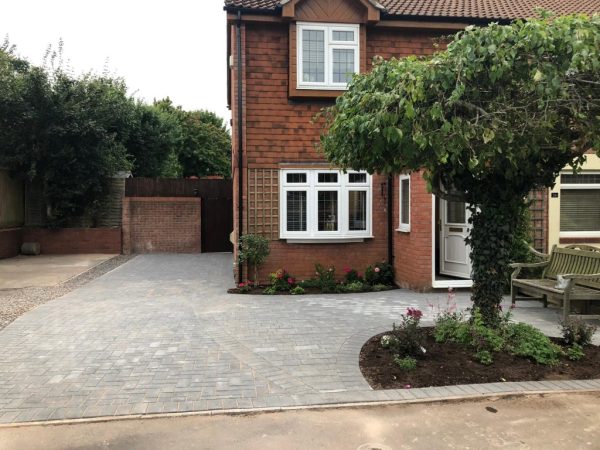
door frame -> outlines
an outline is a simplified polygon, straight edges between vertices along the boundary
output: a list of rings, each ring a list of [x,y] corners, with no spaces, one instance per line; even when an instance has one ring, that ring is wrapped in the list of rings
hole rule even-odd
[[[435,249],[436,240],[439,239],[439,234],[436,229],[436,222],[438,217],[439,211],[436,211],[436,196],[432,194],[431,213],[431,260],[432,288],[471,288],[474,282],[470,279],[444,280],[436,280],[436,247]]]

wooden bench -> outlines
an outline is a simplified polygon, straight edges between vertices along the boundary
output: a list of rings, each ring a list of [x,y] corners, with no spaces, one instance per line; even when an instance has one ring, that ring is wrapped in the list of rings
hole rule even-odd
[[[546,308],[549,302],[563,307],[563,319],[570,317],[583,317],[593,319],[600,319],[600,315],[584,314],[571,314],[571,303],[576,302],[583,302],[583,311],[587,312],[588,304],[592,301],[600,301],[600,248],[584,245],[571,245],[564,248],[554,246],[550,255],[546,255],[533,251],[536,255],[544,259],[544,261],[535,263],[514,263],[509,266],[515,269],[511,277],[511,291],[512,303],[522,300],[542,300]],[[523,268],[544,268],[540,279],[523,279],[517,278]],[[559,274],[566,280],[566,286],[562,288],[557,287]]]

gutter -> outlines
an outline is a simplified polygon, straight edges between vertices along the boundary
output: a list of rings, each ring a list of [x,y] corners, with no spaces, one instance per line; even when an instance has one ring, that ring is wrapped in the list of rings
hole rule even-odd
[[[238,235],[237,243],[239,247],[241,237],[243,234],[243,136],[242,121],[243,117],[242,108],[243,104],[242,93],[242,65],[241,34],[241,10],[237,10],[236,33],[236,44],[237,60],[236,64],[237,74],[237,113],[238,165]],[[243,265],[238,264],[238,283],[243,283]]]
[[[394,236],[393,221],[393,181],[394,177],[389,174],[387,184],[387,228],[387,241],[388,263],[393,266],[394,264],[393,241]]]

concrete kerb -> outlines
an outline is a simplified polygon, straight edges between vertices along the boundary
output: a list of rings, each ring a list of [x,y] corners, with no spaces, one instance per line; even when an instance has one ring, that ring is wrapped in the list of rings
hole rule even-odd
[[[137,414],[117,416],[107,416],[84,418],[10,423],[0,424],[0,429],[32,427],[37,426],[51,426],[102,423],[117,421],[127,421],[145,419],[154,419],[205,416],[209,417],[216,416],[245,416],[292,411],[370,408],[385,406],[444,403],[481,402],[487,400],[493,400],[566,394],[600,393],[600,379],[596,380],[568,380],[577,382],[582,387],[566,389],[550,389],[503,391],[463,395],[456,395],[434,398],[419,398],[400,400],[355,402],[275,407],[230,409],[168,413],[146,414]],[[469,386],[489,386],[498,383],[488,383],[479,385],[466,385]],[[528,385],[537,382],[520,382],[519,385]],[[581,383],[591,385],[585,389]],[[555,385],[562,382],[555,381]],[[387,392],[382,390],[377,392]]]

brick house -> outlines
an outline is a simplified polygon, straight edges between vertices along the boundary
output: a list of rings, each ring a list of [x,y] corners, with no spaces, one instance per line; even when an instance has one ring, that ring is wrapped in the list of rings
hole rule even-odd
[[[388,177],[357,172],[342,173],[330,166],[316,148],[321,130],[314,116],[343,93],[350,73],[368,71],[374,56],[385,58],[433,54],[436,39],[455,33],[470,24],[484,25],[492,21],[505,23],[534,15],[537,4],[559,13],[600,11],[600,0],[565,2],[561,0],[468,0],[463,2],[444,0],[225,0],[228,40],[228,100],[232,113],[234,202],[234,242],[240,234],[255,233],[271,239],[271,254],[260,277],[282,266],[300,279],[312,276],[316,262],[341,268],[350,266],[360,271],[373,262],[385,260],[393,262],[398,285],[420,290],[470,286],[470,263],[464,238],[468,230],[468,214],[464,204],[443,201],[428,193],[421,173]]]

